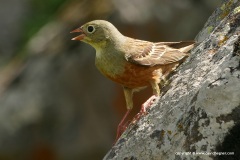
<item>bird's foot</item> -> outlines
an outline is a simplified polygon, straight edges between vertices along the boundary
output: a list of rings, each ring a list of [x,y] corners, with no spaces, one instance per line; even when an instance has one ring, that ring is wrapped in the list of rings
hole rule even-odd
[[[133,119],[131,123],[133,123],[133,124],[137,122],[140,118],[142,115],[146,115],[147,113],[147,109],[155,102],[158,97],[155,95],[152,96],[145,102],[141,105],[141,107],[140,111]]]
[[[158,97],[155,95],[154,95],[150,97],[146,102],[141,105],[141,108],[140,113],[142,113],[146,114],[148,112],[146,110],[155,102]]]
[[[135,116],[134,117],[131,122],[125,122],[125,121],[131,110],[129,109],[125,114],[118,126],[117,130],[117,134],[113,145],[116,144],[117,141],[125,130],[126,130],[129,125],[134,124],[138,121],[141,117],[142,116],[147,114],[147,109],[155,102],[158,97],[154,95],[150,97],[146,102],[141,105],[141,108],[139,113]]]

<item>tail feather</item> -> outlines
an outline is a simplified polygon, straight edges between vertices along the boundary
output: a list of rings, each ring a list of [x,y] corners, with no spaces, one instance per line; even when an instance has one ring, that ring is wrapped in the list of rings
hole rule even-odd
[[[194,46],[194,44],[193,44],[186,46],[179,49],[180,51],[185,53],[192,49]]]
[[[167,45],[172,48],[178,49],[182,52],[185,53],[192,49],[194,47],[195,41],[181,41],[179,42],[160,42],[157,44]]]

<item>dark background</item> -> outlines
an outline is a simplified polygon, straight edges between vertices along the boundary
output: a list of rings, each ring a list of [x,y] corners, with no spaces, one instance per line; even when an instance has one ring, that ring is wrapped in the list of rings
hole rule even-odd
[[[195,37],[216,7],[220,6],[221,0],[111,0],[12,0],[2,1],[0,3],[0,113],[0,160],[72,160],[87,159],[92,160],[101,159],[111,147],[115,137],[117,125],[126,110],[121,86],[115,84],[101,75],[94,66],[95,50],[85,43],[70,40],[76,34],[69,34],[70,31],[91,20],[98,19],[104,19],[111,22],[126,36],[152,41],[170,41],[191,40]],[[151,89],[138,93],[134,97],[135,109],[134,114],[139,110],[140,106],[151,94]]]

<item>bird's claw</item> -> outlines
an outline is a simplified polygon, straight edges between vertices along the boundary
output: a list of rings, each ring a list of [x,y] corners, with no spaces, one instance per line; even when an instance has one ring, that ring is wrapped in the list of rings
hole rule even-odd
[[[157,96],[154,95],[150,97],[146,102],[141,105],[141,108],[139,113],[135,116],[134,117],[131,123],[131,124],[135,124],[141,117],[141,116],[146,115],[148,114],[147,109],[157,100]]]

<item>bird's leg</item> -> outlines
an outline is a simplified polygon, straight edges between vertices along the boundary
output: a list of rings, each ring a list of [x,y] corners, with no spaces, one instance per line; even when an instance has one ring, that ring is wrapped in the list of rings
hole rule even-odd
[[[154,102],[160,94],[160,90],[157,82],[153,81],[150,82],[153,90],[153,95],[145,102],[141,105],[141,109],[139,113],[133,118],[132,123],[136,123],[140,118],[142,115],[147,114],[147,108],[149,108]]]
[[[128,127],[128,123],[125,122],[125,121],[127,117],[131,111],[133,107],[133,99],[132,101],[133,90],[129,88],[125,87],[123,87],[124,94],[126,102],[127,110],[127,111],[120,122],[117,129],[117,133],[115,141],[115,143],[126,129]]]
[[[125,121],[131,110],[132,109],[128,109],[127,111],[120,122],[117,129],[117,132],[114,144],[115,144],[122,134],[126,129],[128,125],[125,123]]]
[[[150,82],[153,90],[153,96],[152,96],[144,103],[143,103],[141,107],[140,114],[145,114],[148,107],[152,106],[151,105],[156,99],[160,94],[160,89],[157,82],[156,81],[152,81]]]

